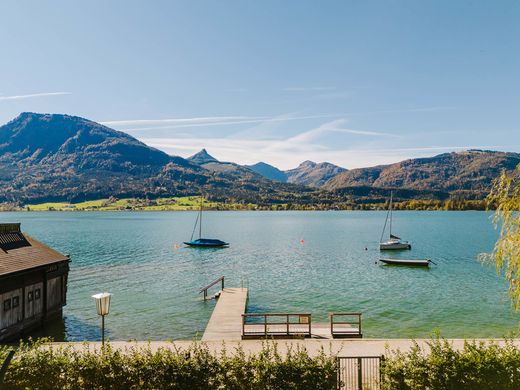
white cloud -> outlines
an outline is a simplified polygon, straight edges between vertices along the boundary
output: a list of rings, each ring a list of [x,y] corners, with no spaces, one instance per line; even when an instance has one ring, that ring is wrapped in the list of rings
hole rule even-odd
[[[187,157],[195,153],[202,148],[206,148],[217,158],[223,161],[231,161],[243,164],[251,164],[261,161],[267,162],[284,169],[288,169],[297,165],[302,161],[308,159],[319,161],[327,161],[350,167],[354,166],[363,166],[369,163],[366,159],[361,163],[345,157],[353,155],[350,150],[340,150],[320,143],[320,139],[328,133],[340,133],[373,138],[392,136],[392,134],[380,132],[348,129],[342,127],[347,121],[342,119],[327,122],[318,127],[284,139],[275,139],[245,138],[235,135],[228,137],[197,138],[187,137],[147,138],[140,138],[140,140],[151,146],[161,149],[171,154]]]
[[[143,131],[195,127],[201,127],[218,126],[242,124],[255,124],[273,122],[278,122],[335,117],[339,115],[320,115],[298,116],[289,116],[283,115],[275,117],[259,117],[237,116],[209,117],[182,118],[164,119],[136,120],[102,121],[100,123],[106,126],[133,131]]]
[[[347,119],[339,119],[332,121],[328,122],[318,127],[301,133],[286,140],[288,142],[292,142],[305,143],[313,141],[319,138],[327,133],[340,133],[367,136],[398,137],[398,136],[390,133],[378,132],[374,131],[358,130],[339,127],[347,123]]]
[[[205,117],[116,121],[102,122],[106,125],[121,127],[133,127],[128,131],[135,131],[139,139],[149,145],[165,151],[170,154],[187,157],[204,148],[221,161],[231,161],[243,164],[251,164],[262,161],[272,164],[282,169],[289,169],[308,159],[319,162],[326,161],[351,169],[395,162],[410,158],[431,156],[439,153],[474,148],[502,149],[497,146],[428,146],[428,138],[423,134],[420,139],[389,132],[352,128],[347,118],[356,115],[374,115],[388,113],[434,111],[452,109],[448,107],[417,107],[398,110],[388,110],[338,115],[300,115],[296,113],[289,113],[277,116],[209,116]],[[233,132],[219,130],[202,136],[188,132],[154,133],[153,130],[193,127],[222,126],[231,124],[254,124],[250,129],[245,126]],[[326,122],[316,127],[301,131],[300,123],[288,124],[294,120],[329,118]],[[140,133],[142,129],[150,132]]]
[[[0,97],[0,101],[4,101],[21,100],[25,99],[43,97],[54,96],[67,95],[71,95],[71,92],[46,92],[42,93],[36,93],[23,95],[1,96]]]
[[[222,116],[218,117],[202,117],[184,118],[162,119],[149,119],[127,120],[106,121],[100,122],[102,124],[106,126],[115,126],[119,127],[136,126],[159,126],[170,125],[177,126],[199,124],[212,124],[232,121],[249,119],[249,117],[243,116]]]
[[[282,89],[285,91],[290,92],[317,92],[332,91],[336,90],[336,87],[287,87]]]

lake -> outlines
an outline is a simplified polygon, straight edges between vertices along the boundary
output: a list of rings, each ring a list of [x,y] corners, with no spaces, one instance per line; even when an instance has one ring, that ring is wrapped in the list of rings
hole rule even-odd
[[[68,288],[68,303],[64,310],[64,321],[57,323],[34,335],[46,334],[65,340],[99,340],[99,322],[91,295],[105,290],[113,293],[111,311],[106,320],[107,333],[112,340],[145,340],[196,339],[202,335],[215,303],[202,301],[199,288],[225,274],[226,286],[233,287],[247,286],[250,290],[248,312],[311,312],[315,321],[325,322],[330,311],[359,311],[363,313],[364,337],[428,337],[436,330],[446,337],[500,337],[518,328],[520,315],[513,312],[504,279],[496,274],[495,267],[478,262],[478,254],[492,250],[498,234],[493,226],[490,213],[480,212],[402,211],[394,213],[394,233],[412,242],[412,249],[393,256],[405,258],[429,258],[439,264],[428,269],[392,267],[375,264],[380,256],[378,244],[386,212],[340,211],[244,212],[204,212],[204,236],[231,242],[230,248],[221,249],[201,249],[178,247],[191,236],[196,212],[36,212],[0,214],[0,222],[22,222],[22,230],[65,254],[70,254],[72,259]]]

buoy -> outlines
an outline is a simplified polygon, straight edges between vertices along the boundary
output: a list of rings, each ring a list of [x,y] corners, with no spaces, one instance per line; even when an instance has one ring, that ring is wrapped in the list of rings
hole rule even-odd
[[[301,243],[303,246],[304,242],[304,239],[301,239],[300,241],[300,245]]]

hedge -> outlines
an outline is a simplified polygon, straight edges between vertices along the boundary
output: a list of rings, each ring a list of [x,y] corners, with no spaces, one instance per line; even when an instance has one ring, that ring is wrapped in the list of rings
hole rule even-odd
[[[414,390],[419,389],[452,390],[516,390],[520,389],[520,350],[513,341],[507,338],[501,346],[495,343],[485,343],[481,341],[465,341],[462,349],[456,351],[450,342],[439,338],[435,338],[426,343],[425,347],[421,347],[415,342],[410,350],[404,353],[399,351],[389,351],[382,369],[382,390]]]
[[[193,390],[198,389],[331,389],[336,389],[336,357],[327,357],[323,351],[316,357],[310,357],[304,348],[291,349],[287,354],[280,354],[275,343],[264,343],[260,353],[247,355],[240,347],[228,354],[225,349],[216,357],[205,344],[194,344],[184,350],[164,348],[152,351],[150,347],[132,347],[123,351],[112,348],[108,343],[103,351],[89,349],[87,345],[78,350],[70,346],[49,348],[42,342],[30,343],[26,344],[22,343],[8,369],[5,378],[5,389],[177,389]],[[0,354],[5,356],[9,348],[3,347]]]
[[[6,373],[3,389],[187,389],[228,389],[232,390],[259,389],[335,389],[337,376],[336,357],[323,351],[317,356],[311,357],[303,347],[296,347],[283,354],[279,353],[275,342],[265,342],[260,353],[246,354],[240,346],[229,353],[223,343],[223,349],[217,356],[203,343],[194,343],[185,349],[167,348],[151,349],[150,345],[119,350],[114,348],[108,343],[103,351],[92,349],[86,344],[81,348],[74,348],[70,345],[49,347],[45,340],[35,342],[21,343]],[[475,389],[506,390],[520,389],[520,350],[513,340],[506,339],[502,344],[466,341],[462,349],[456,350],[449,341],[435,337],[422,348],[416,341],[408,352],[388,351],[381,369],[382,379],[381,390],[410,390],[423,389],[446,390],[450,389],[471,390]],[[10,347],[0,347],[0,358],[5,358]]]

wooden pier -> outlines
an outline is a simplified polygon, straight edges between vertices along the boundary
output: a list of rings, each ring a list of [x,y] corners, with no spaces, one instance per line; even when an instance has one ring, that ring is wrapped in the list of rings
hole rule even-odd
[[[242,314],[246,312],[246,308],[248,295],[248,288],[224,288],[219,295],[217,302],[202,338],[203,341],[214,340],[241,340],[242,332]]]
[[[224,288],[224,275],[198,291],[204,294],[204,300],[216,298],[217,302],[202,338],[203,341],[217,340],[236,341],[244,339],[305,338],[331,339],[336,338],[361,338],[361,313],[353,312],[330,313],[330,323],[313,323],[311,313],[252,313],[246,314],[248,295],[248,288]],[[214,294],[209,294],[208,289],[214,289],[219,285],[221,289]]]

